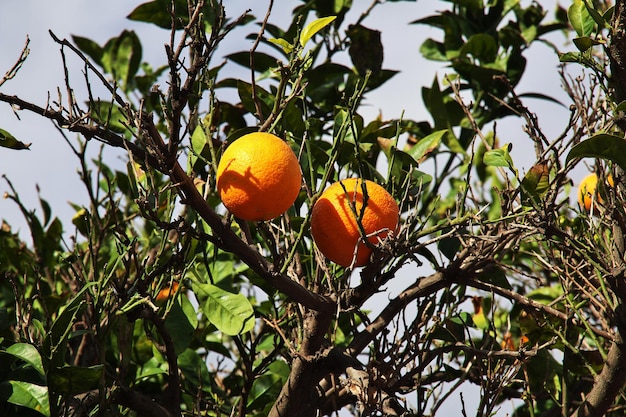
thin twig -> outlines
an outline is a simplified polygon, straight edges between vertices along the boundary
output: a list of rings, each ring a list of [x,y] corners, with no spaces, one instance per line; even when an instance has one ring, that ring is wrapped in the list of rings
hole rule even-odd
[[[14,78],[26,60],[30,52],[29,44],[30,40],[27,35],[24,47],[22,49],[19,57],[12,67],[8,70],[0,81],[0,87],[7,81]]]
[[[255,108],[259,122],[259,124],[263,124],[265,122],[260,101],[256,91],[255,59],[254,58],[256,50],[262,38],[273,7],[273,0],[270,0],[266,14],[263,20],[258,34],[252,47],[249,52],[250,58],[251,83],[252,93],[252,98]]]

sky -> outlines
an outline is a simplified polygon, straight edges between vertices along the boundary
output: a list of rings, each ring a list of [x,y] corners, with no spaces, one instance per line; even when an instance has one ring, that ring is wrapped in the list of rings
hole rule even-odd
[[[0,74],[9,69],[17,59],[28,35],[30,39],[30,55],[15,79],[0,87],[5,94],[15,94],[39,104],[58,98],[57,87],[63,85],[63,73],[59,46],[54,43],[48,32],[52,31],[60,38],[69,38],[72,34],[93,39],[101,45],[125,29],[133,29],[143,41],[143,59],[156,67],[164,62],[164,45],[167,41],[168,33],[149,24],[127,20],[125,16],[143,1],[111,0],[104,2],[77,0],[59,0],[52,2],[33,0],[10,1],[0,0]],[[383,87],[370,94],[366,108],[361,111],[367,121],[381,113],[386,118],[403,117],[418,120],[429,119],[421,99],[421,88],[431,84],[435,74],[442,76],[446,71],[440,64],[425,60],[419,55],[419,46],[428,37],[441,37],[440,32],[422,25],[408,25],[414,20],[442,7],[443,3],[432,0],[421,0],[417,2],[391,2],[378,7],[362,24],[381,31],[385,50],[384,68],[402,71]],[[35,207],[39,204],[35,184],[40,187],[42,198],[49,200],[55,213],[63,220],[71,217],[75,210],[66,202],[80,200],[80,185],[76,172],[78,162],[52,124],[24,111],[19,112],[20,122],[6,104],[0,107],[0,126],[24,142],[32,143],[31,150],[18,152],[0,148],[0,175],[6,175],[14,184],[27,206]],[[556,72],[557,58],[545,47],[534,45],[529,54],[531,61],[519,91],[554,92],[555,96],[563,95]],[[523,170],[527,159],[523,154],[523,144],[519,152],[514,145],[525,140],[518,121],[506,120],[498,128],[502,142],[514,143],[513,157]],[[563,123],[554,123],[555,113],[561,113],[564,121],[568,113],[552,104],[531,100],[532,105],[549,136],[559,134]],[[234,17],[250,7],[254,16],[261,17],[266,13],[267,1],[226,0],[225,4],[227,16]],[[244,36],[257,28],[248,26],[226,39],[224,53],[249,49],[252,43]],[[25,227],[18,210],[12,202],[0,199],[0,215],[17,229]],[[276,2],[270,21],[279,24],[289,20],[293,2]],[[69,59],[75,88],[80,92],[83,84],[80,61]],[[366,7],[354,6],[354,11],[346,20],[355,19]],[[8,189],[6,182],[0,179],[0,196]],[[354,2],[365,5],[370,2]]]
[[[60,38],[69,38],[73,34],[92,39],[101,45],[125,29],[135,30],[143,43],[143,60],[155,67],[164,63],[164,45],[168,40],[169,33],[148,24],[129,21],[124,17],[136,6],[144,2],[135,0],[111,0],[105,1],[69,0],[42,1],[38,0],[0,0],[0,75],[9,69],[17,59],[28,35],[30,39],[30,55],[15,79],[8,81],[0,89],[4,94],[14,94],[40,105],[57,98],[57,87],[63,85],[63,70],[59,48],[48,34],[49,29]],[[384,68],[402,71],[381,88],[369,94],[368,107],[361,112],[367,122],[382,112],[383,118],[407,118],[417,120],[430,120],[421,99],[421,88],[431,84],[435,74],[442,76],[446,71],[440,64],[427,61],[419,55],[419,46],[428,37],[441,38],[441,32],[419,25],[408,25],[412,21],[449,5],[433,0],[421,0],[417,2],[390,2],[378,7],[362,24],[381,31],[385,52]],[[18,120],[9,106],[0,102],[0,126],[24,142],[32,143],[30,151],[16,151],[0,148],[0,175],[6,175],[13,183],[27,207],[39,210],[37,188],[41,189],[41,197],[49,202],[55,214],[68,226],[74,211],[67,201],[87,204],[77,173],[78,161],[53,125],[37,116],[21,111]],[[527,56],[530,64],[517,92],[541,92],[565,100],[556,70],[558,63],[556,56],[544,45],[533,45]],[[513,143],[513,158],[522,172],[532,163],[532,150],[519,122],[510,118],[498,124],[500,141]],[[567,121],[568,111],[556,105],[536,100],[529,100],[526,104],[537,114],[541,125],[549,138],[560,134]],[[225,0],[227,17],[235,17],[248,8],[259,18],[265,15],[268,1]],[[248,26],[225,39],[224,53],[251,49],[251,41],[244,36],[257,30],[255,26]],[[5,220],[16,230],[24,231],[26,226],[15,204],[7,199],[0,199],[0,218]],[[293,2],[275,1],[271,22],[280,25],[289,21]],[[79,61],[70,58],[71,76],[80,93],[82,66]],[[370,2],[354,1],[354,12],[346,18],[346,22],[354,21]],[[471,415],[471,405],[476,396],[465,394],[465,402]],[[7,182],[0,178],[0,196],[8,190]],[[557,46],[564,46],[564,39],[556,37]],[[122,154],[112,153],[109,157],[121,160]],[[555,7],[551,1],[542,3],[548,9]],[[506,416],[507,408],[497,415]]]

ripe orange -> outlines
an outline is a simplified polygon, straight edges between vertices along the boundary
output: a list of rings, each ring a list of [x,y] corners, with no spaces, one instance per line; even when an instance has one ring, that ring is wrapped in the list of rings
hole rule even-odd
[[[399,208],[393,197],[381,186],[371,181],[352,178],[334,183],[325,190],[312,209],[311,218],[311,233],[318,248],[327,258],[344,267],[352,266],[362,266],[368,263],[372,251],[362,240],[357,221],[358,217],[369,242],[373,244],[386,237],[389,232],[395,232],[397,228],[399,219]],[[363,189],[365,183],[367,199],[364,198]]]
[[[220,160],[217,171],[217,189],[223,203],[232,214],[244,220],[253,221],[269,220],[282,214],[293,204],[299,192],[301,185],[301,172],[298,160],[291,148],[282,140],[273,134],[261,132],[255,132],[241,137],[227,147]]]
[[[579,185],[578,190],[578,204],[588,212],[591,210],[592,202],[597,205],[602,205],[604,202],[600,194],[597,189],[598,176],[594,172],[584,178]],[[613,178],[609,175],[607,178],[607,182],[609,186],[614,187]]]
[[[179,283],[177,282],[173,282],[172,285],[168,285],[161,289],[158,293],[156,297],[156,302],[161,302],[165,301],[171,297],[175,294],[179,287]]]

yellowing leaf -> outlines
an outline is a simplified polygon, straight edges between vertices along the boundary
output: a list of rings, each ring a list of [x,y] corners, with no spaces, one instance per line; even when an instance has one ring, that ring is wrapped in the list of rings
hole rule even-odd
[[[336,19],[336,16],[330,16],[328,17],[320,18],[313,21],[306,26],[303,30],[300,36],[300,44],[303,46],[317,33],[329,24]]]
[[[474,314],[472,315],[472,319],[475,325],[480,329],[485,330],[489,328],[489,321],[484,312],[483,301],[483,297],[475,296],[471,299],[474,309]]]
[[[281,47],[286,54],[290,54],[294,48],[293,45],[284,39],[280,38],[271,38],[267,40],[272,43]]]
[[[541,162],[532,166],[522,181],[522,200],[525,205],[530,205],[530,201],[527,199],[532,199],[537,202],[539,198],[543,196],[549,188],[549,168],[547,162]]]

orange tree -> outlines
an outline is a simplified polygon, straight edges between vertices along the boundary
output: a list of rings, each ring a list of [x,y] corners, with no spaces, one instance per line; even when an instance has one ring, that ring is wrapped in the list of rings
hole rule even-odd
[[[65,67],[66,83],[57,102],[32,103],[10,89],[26,52],[0,82],[0,101],[7,104],[3,112],[28,111],[55,122],[77,160],[88,203],[78,206],[71,222],[55,218],[44,198],[38,211],[25,206],[8,178],[8,197],[22,210],[31,234],[26,242],[4,221],[0,230],[0,412],[3,416],[112,415],[146,416],[231,415],[326,416],[343,409],[362,415],[437,415],[452,401],[462,415],[491,416],[512,399],[515,416],[623,415],[626,360],[624,160],[626,53],[625,6],[578,0],[556,11],[553,23],[540,3],[450,1],[448,10],[424,17],[416,5],[414,23],[442,29],[441,38],[423,40],[421,54],[448,64],[445,75],[421,89],[430,120],[366,119],[360,114],[364,100],[396,74],[384,68],[381,35],[367,18],[380,1],[361,11],[357,21],[347,21],[352,1],[295,1],[292,23],[285,29],[272,24],[271,3],[266,17],[227,16],[217,0],[152,0],[133,9],[127,18],[157,25],[172,34],[160,68],[142,63],[142,40],[127,30],[102,45],[80,36],[62,40],[51,34],[63,57],[79,57],[82,68]],[[272,219],[254,222],[232,216],[218,198],[217,171],[224,149],[243,135],[258,131],[272,133],[286,142],[298,159],[303,182],[292,206]],[[329,184],[353,176],[381,185],[399,205],[399,226],[366,233],[363,222],[369,187],[361,187],[362,201],[345,203],[371,256],[358,268],[333,263],[317,249],[310,230],[313,207]],[[551,100],[543,94],[517,94],[529,46],[557,30],[572,35],[571,49],[556,54],[582,77],[561,72],[571,117],[562,121],[563,133],[551,139],[541,131],[540,118],[524,103],[527,97]],[[609,174],[614,185],[597,188],[603,203],[589,212],[576,206],[576,195],[570,195],[571,171],[584,157],[591,161],[602,185]],[[495,124],[507,116],[521,119],[524,144],[500,143]],[[228,51],[225,63],[215,54],[224,39],[247,28],[253,43],[250,51]],[[478,387],[480,398],[470,410],[458,391],[469,385]],[[105,158],[107,148],[117,148],[127,155],[125,167],[115,167]],[[0,145],[17,150],[29,147],[5,130],[0,130]],[[521,149],[535,149],[535,160],[526,173],[517,168]],[[231,78],[232,65],[247,68],[249,77]],[[85,97],[73,90],[81,76]]]

